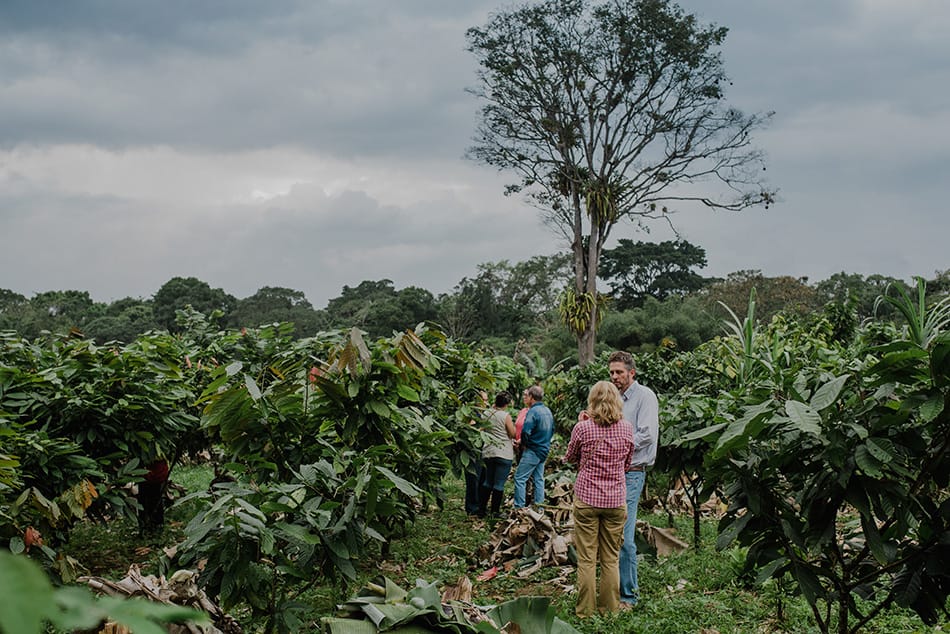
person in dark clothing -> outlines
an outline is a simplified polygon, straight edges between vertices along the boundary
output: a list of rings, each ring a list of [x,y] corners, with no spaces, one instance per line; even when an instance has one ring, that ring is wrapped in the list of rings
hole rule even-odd
[[[465,510],[468,515],[477,515],[479,512],[480,504],[479,493],[481,482],[483,478],[483,460],[475,458],[465,471],[465,500],[464,504]],[[479,396],[480,404],[483,409],[483,420],[490,413],[488,401],[488,392],[480,391]],[[482,446],[480,439],[474,449],[480,453]],[[476,427],[480,424],[479,421],[471,420],[469,424]]]
[[[147,466],[148,470],[143,481],[139,483],[137,498],[140,508],[138,516],[139,530],[143,533],[154,533],[159,532],[163,529],[165,521],[165,501],[170,471],[168,461],[164,459],[158,459]]]

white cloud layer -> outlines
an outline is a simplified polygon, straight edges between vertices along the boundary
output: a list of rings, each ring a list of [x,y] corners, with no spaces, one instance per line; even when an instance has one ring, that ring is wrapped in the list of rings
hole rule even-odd
[[[463,89],[474,84],[474,62],[465,49],[464,31],[503,6],[494,2],[448,3],[438,0],[229,3],[171,1],[147,6],[106,1],[64,4],[54,12],[40,3],[0,4],[0,286],[25,294],[58,289],[88,290],[97,300],[150,296],[172,276],[195,276],[242,298],[267,285],[301,289],[316,306],[365,279],[391,279],[398,287],[417,285],[437,293],[449,290],[481,262],[520,259],[565,248],[528,204],[501,195],[506,176],[461,159],[472,134],[478,102]],[[684,238],[707,249],[710,275],[745,269],[822,279],[840,270],[908,277],[950,268],[945,245],[950,229],[946,207],[950,161],[950,4],[942,0],[818,0],[709,3],[687,0],[682,8],[730,28],[723,59],[734,83],[727,97],[746,111],[776,110],[773,125],[757,137],[783,201],[769,210],[729,214],[686,208],[673,216]],[[626,224],[612,236],[662,240],[673,235],[661,224],[646,236]]]

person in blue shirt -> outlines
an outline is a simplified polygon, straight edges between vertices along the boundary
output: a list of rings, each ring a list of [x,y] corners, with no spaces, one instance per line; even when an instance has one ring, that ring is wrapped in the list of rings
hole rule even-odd
[[[514,478],[514,508],[523,508],[526,504],[526,486],[529,479],[534,483],[533,502],[537,506],[544,502],[544,471],[554,430],[554,419],[551,411],[542,401],[544,392],[540,386],[535,385],[528,388],[526,402],[529,408],[526,416],[519,443],[522,453]]]

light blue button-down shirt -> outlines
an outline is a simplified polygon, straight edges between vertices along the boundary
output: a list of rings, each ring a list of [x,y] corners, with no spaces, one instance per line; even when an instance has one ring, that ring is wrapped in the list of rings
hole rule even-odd
[[[632,424],[634,429],[634,442],[635,448],[632,465],[646,467],[653,465],[656,458],[659,433],[659,410],[657,397],[652,390],[634,380],[622,395],[623,401],[623,417]]]

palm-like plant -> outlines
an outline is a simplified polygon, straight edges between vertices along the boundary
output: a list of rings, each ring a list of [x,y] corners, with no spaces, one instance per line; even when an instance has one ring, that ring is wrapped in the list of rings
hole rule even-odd
[[[750,378],[755,364],[754,347],[756,331],[755,323],[756,292],[754,286],[750,292],[746,316],[742,319],[727,305],[722,302],[717,302],[730,314],[731,320],[724,321],[724,329],[730,334],[734,336],[739,343],[741,348],[740,352],[734,352],[736,363],[736,373],[740,385],[744,386]]]
[[[928,308],[926,300],[926,282],[922,277],[916,276],[917,290],[917,298],[915,302],[907,291],[900,286],[887,285],[885,293],[876,299],[874,307],[876,313],[879,307],[883,302],[889,304],[898,310],[906,319],[908,328],[908,334],[910,341],[926,350],[934,341],[950,324],[950,296],[944,298]],[[897,296],[890,296],[891,287],[896,288]]]

